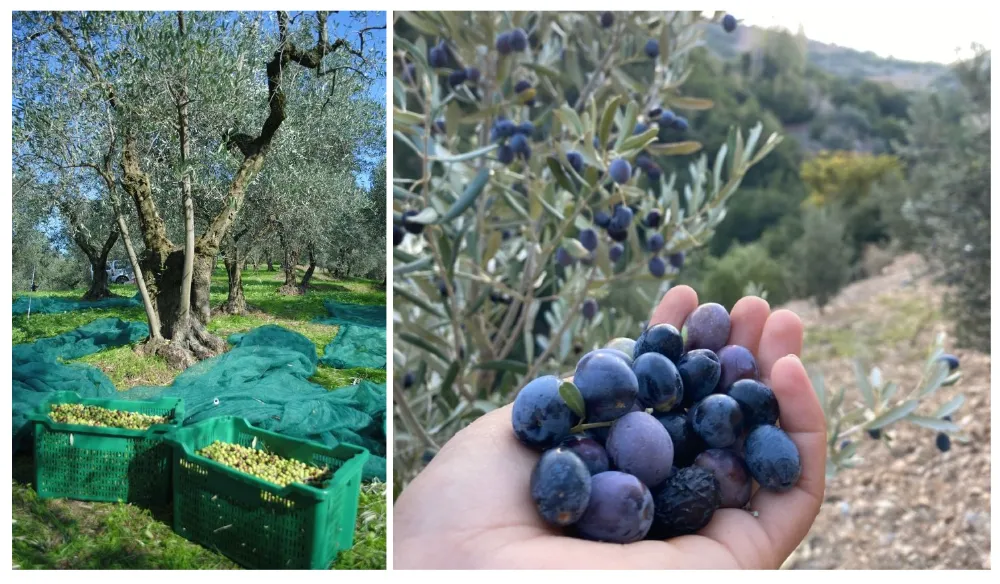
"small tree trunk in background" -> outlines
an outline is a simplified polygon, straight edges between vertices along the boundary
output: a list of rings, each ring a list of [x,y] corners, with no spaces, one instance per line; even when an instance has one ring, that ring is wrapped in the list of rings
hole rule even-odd
[[[278,289],[278,293],[284,295],[296,295],[301,294],[301,289],[296,284],[295,271],[295,267],[297,263],[297,252],[292,247],[286,238],[282,227],[279,223],[278,229],[279,235],[279,241],[283,251],[283,255],[282,266],[285,277],[284,284]]]
[[[297,255],[294,251],[286,250],[282,264],[285,277],[284,286],[295,286],[295,266],[297,262]]]
[[[244,294],[240,264],[238,247],[235,246],[226,253],[224,261],[228,277],[229,288],[229,292],[227,300],[220,309],[224,312],[231,314],[245,314],[247,311],[247,305]]]
[[[97,300],[114,296],[110,291],[108,285],[108,276],[106,270],[107,258],[119,235],[116,227],[109,235],[102,248],[98,250],[92,246],[88,246],[83,250],[86,252],[92,271],[92,275],[90,287],[84,295],[82,299],[88,301],[93,300]]]
[[[267,267],[267,271],[272,272],[276,271],[275,267],[274,267],[272,258],[269,252],[266,259]]]
[[[301,282],[300,287],[302,293],[304,294],[307,290],[310,280],[314,273],[316,266],[316,259],[311,245],[309,248],[309,260],[310,262]]]
[[[87,301],[97,300],[110,297],[112,296],[108,286],[108,276],[106,270],[106,260],[98,257],[90,257],[89,260],[93,276],[88,291],[83,295],[82,300]]]

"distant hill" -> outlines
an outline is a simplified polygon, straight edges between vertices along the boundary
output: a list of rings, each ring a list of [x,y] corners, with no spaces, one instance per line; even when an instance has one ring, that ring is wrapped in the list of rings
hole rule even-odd
[[[861,51],[808,39],[808,59],[811,64],[831,74],[848,79],[867,79],[888,83],[904,90],[923,90],[935,85],[950,85],[956,82],[948,66],[938,63],[922,63],[881,57],[869,51]],[[759,27],[741,26],[732,34],[726,34],[718,24],[705,23],[705,39],[708,49],[725,60],[735,59],[742,53],[753,49],[766,29]]]

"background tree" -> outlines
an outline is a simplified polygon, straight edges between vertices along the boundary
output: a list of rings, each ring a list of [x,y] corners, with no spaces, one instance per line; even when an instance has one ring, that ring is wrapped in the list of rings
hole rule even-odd
[[[923,97],[915,103],[910,117],[914,120],[907,133],[908,146],[902,149],[902,156],[912,165],[908,177],[907,197],[902,210],[906,235],[940,273],[944,281],[954,288],[946,309],[955,320],[955,334],[959,342],[986,352],[990,350],[990,234],[990,102],[991,54],[979,47],[974,58],[958,64],[955,69],[961,84],[957,91]]]
[[[836,206],[816,207],[809,205],[803,217],[803,234],[791,251],[790,258],[792,262],[790,269],[799,296],[812,299],[821,312],[826,305],[851,278],[851,251],[844,221]]]
[[[861,152],[836,151],[823,153],[804,162],[801,169],[802,180],[809,192],[809,201],[814,205],[820,206],[836,204],[845,218],[852,263],[857,261],[865,244],[885,242],[889,235],[881,214],[880,201],[871,196],[873,187],[878,183],[902,172],[902,168],[897,157],[890,155],[874,155]]]

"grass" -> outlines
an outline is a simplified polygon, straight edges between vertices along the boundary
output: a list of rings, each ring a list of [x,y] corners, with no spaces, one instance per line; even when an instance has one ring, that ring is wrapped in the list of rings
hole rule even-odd
[[[871,311],[854,310],[840,316],[835,324],[810,326],[805,332],[804,361],[813,362],[836,358],[851,358],[864,355],[868,360],[877,361],[885,357],[887,347],[898,355],[902,350],[904,358],[921,358],[926,350],[925,346],[916,344],[919,335],[941,321],[944,316],[927,299],[915,294],[881,295],[874,300],[879,310]]]
[[[76,362],[90,364],[102,370],[111,380],[120,392],[137,386],[157,386],[170,384],[179,371],[169,366],[165,360],[157,356],[140,355],[134,351],[132,347],[125,346],[110,349],[80,358]]]
[[[356,569],[383,570],[386,566],[386,544],[387,492],[386,483],[374,482],[362,486],[359,498],[359,507],[353,547],[340,553],[333,567],[337,569]]]
[[[168,512],[161,510],[153,511],[127,504],[82,502],[60,499],[40,499],[31,486],[33,468],[31,457],[22,455],[14,458],[13,511],[13,563],[15,568],[28,569],[232,569],[238,567],[225,557],[186,540],[172,531]]]
[[[31,455],[18,455],[14,461],[13,506],[13,566],[25,569],[231,569],[239,567],[219,554],[186,540],[172,532],[169,510],[147,510],[132,505],[39,499],[31,485],[33,478]],[[318,272],[308,294],[296,296],[280,296],[276,292],[284,280],[281,272],[249,271],[243,274],[245,296],[254,311],[245,316],[214,315],[207,328],[221,337],[273,323],[303,334],[314,343],[320,356],[339,328],[311,321],[327,315],[323,299],[363,304],[385,304],[386,294],[380,283],[357,279],[331,281]],[[386,487],[384,483],[362,485],[354,547],[339,554],[334,569],[386,569]],[[139,355],[130,347],[119,347],[74,360],[102,369],[121,392],[137,386],[168,385],[178,373],[158,357]],[[89,310],[58,314],[17,315],[13,317],[13,343],[25,343],[67,332],[97,319],[111,317],[145,322],[143,307]],[[311,381],[332,390],[352,384],[356,380],[365,379],[381,383],[386,381],[386,371],[365,368],[338,370],[320,364]],[[225,272],[220,268],[212,275],[211,306],[215,307],[227,300],[228,286]],[[85,289],[66,291],[32,293],[33,297],[81,298]],[[134,296],[135,286],[111,286],[116,295]]]
[[[366,280],[354,279],[333,281],[317,272],[313,276],[309,294],[297,296],[286,296],[275,294],[276,289],[283,283],[283,272],[256,271],[250,270],[242,273],[245,297],[249,305],[275,318],[307,322],[318,317],[328,316],[323,304],[324,299],[356,304],[385,304],[385,291],[376,283]],[[228,295],[228,281],[224,271],[217,269],[213,275],[210,298],[213,307],[225,301]],[[303,271],[299,268],[297,277],[301,278]]]
[[[332,389],[354,384],[354,380],[367,380],[376,383],[382,383],[386,382],[386,371],[366,368],[340,369],[336,369],[321,364],[317,368],[316,372],[310,381],[319,385]]]
[[[120,318],[126,320],[146,321],[144,309],[139,307],[88,310],[55,314],[48,314],[14,315],[12,320],[13,330],[13,344],[28,343],[42,338],[54,336],[74,329],[100,318]],[[86,288],[69,291],[50,291],[22,294],[36,298],[53,297],[77,300],[85,293]],[[111,285],[111,289],[114,294],[126,297],[134,296],[136,289],[132,286]]]
[[[338,327],[334,326],[307,322],[305,323],[288,319],[275,318],[265,313],[253,313],[246,315],[221,315],[213,318],[208,327],[210,331],[219,336],[227,337],[232,334],[247,331],[265,325],[277,325],[294,330],[308,338],[317,346],[318,355],[322,354],[324,348],[336,336]]]
[[[236,569],[240,567],[224,557],[183,538],[171,530],[170,509],[150,510],[127,504],[82,502],[60,499],[40,499],[30,484],[33,471],[31,457],[22,455],[14,458],[13,511],[13,564],[16,569]],[[386,565],[386,483],[374,482],[361,487],[354,545],[339,554],[332,568],[383,570]]]

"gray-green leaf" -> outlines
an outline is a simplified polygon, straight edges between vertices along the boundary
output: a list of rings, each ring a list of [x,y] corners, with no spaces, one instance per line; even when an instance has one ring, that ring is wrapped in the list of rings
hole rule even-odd
[[[468,185],[463,193],[459,198],[436,223],[445,223],[451,221],[457,217],[473,204],[477,197],[481,194],[489,179],[489,170],[486,168],[482,168]]]
[[[898,405],[877,417],[865,427],[869,430],[879,429],[905,418],[914,412],[919,405],[919,401],[910,399]]]
[[[869,408],[874,410],[876,406],[873,390],[869,382],[868,377],[863,370],[861,362],[856,359],[853,364],[856,376],[856,379],[858,387],[863,396],[864,402]]]
[[[459,162],[474,159],[489,153],[498,148],[500,144],[492,144],[481,148],[464,153],[440,157],[430,157],[430,160],[448,163]]]
[[[563,240],[563,246],[570,254],[574,259],[581,259],[589,257],[590,253],[582,244],[579,240],[571,238],[567,238]]]
[[[934,415],[935,417],[942,418],[953,414],[959,410],[964,403],[965,397],[963,394],[959,394],[938,408]]]
[[[960,430],[959,426],[952,422],[938,418],[912,415],[905,417],[905,421],[933,430],[941,432],[954,432]]]
[[[582,419],[585,415],[585,405],[583,397],[578,388],[571,381],[563,381],[559,387],[559,394],[573,412]]]

